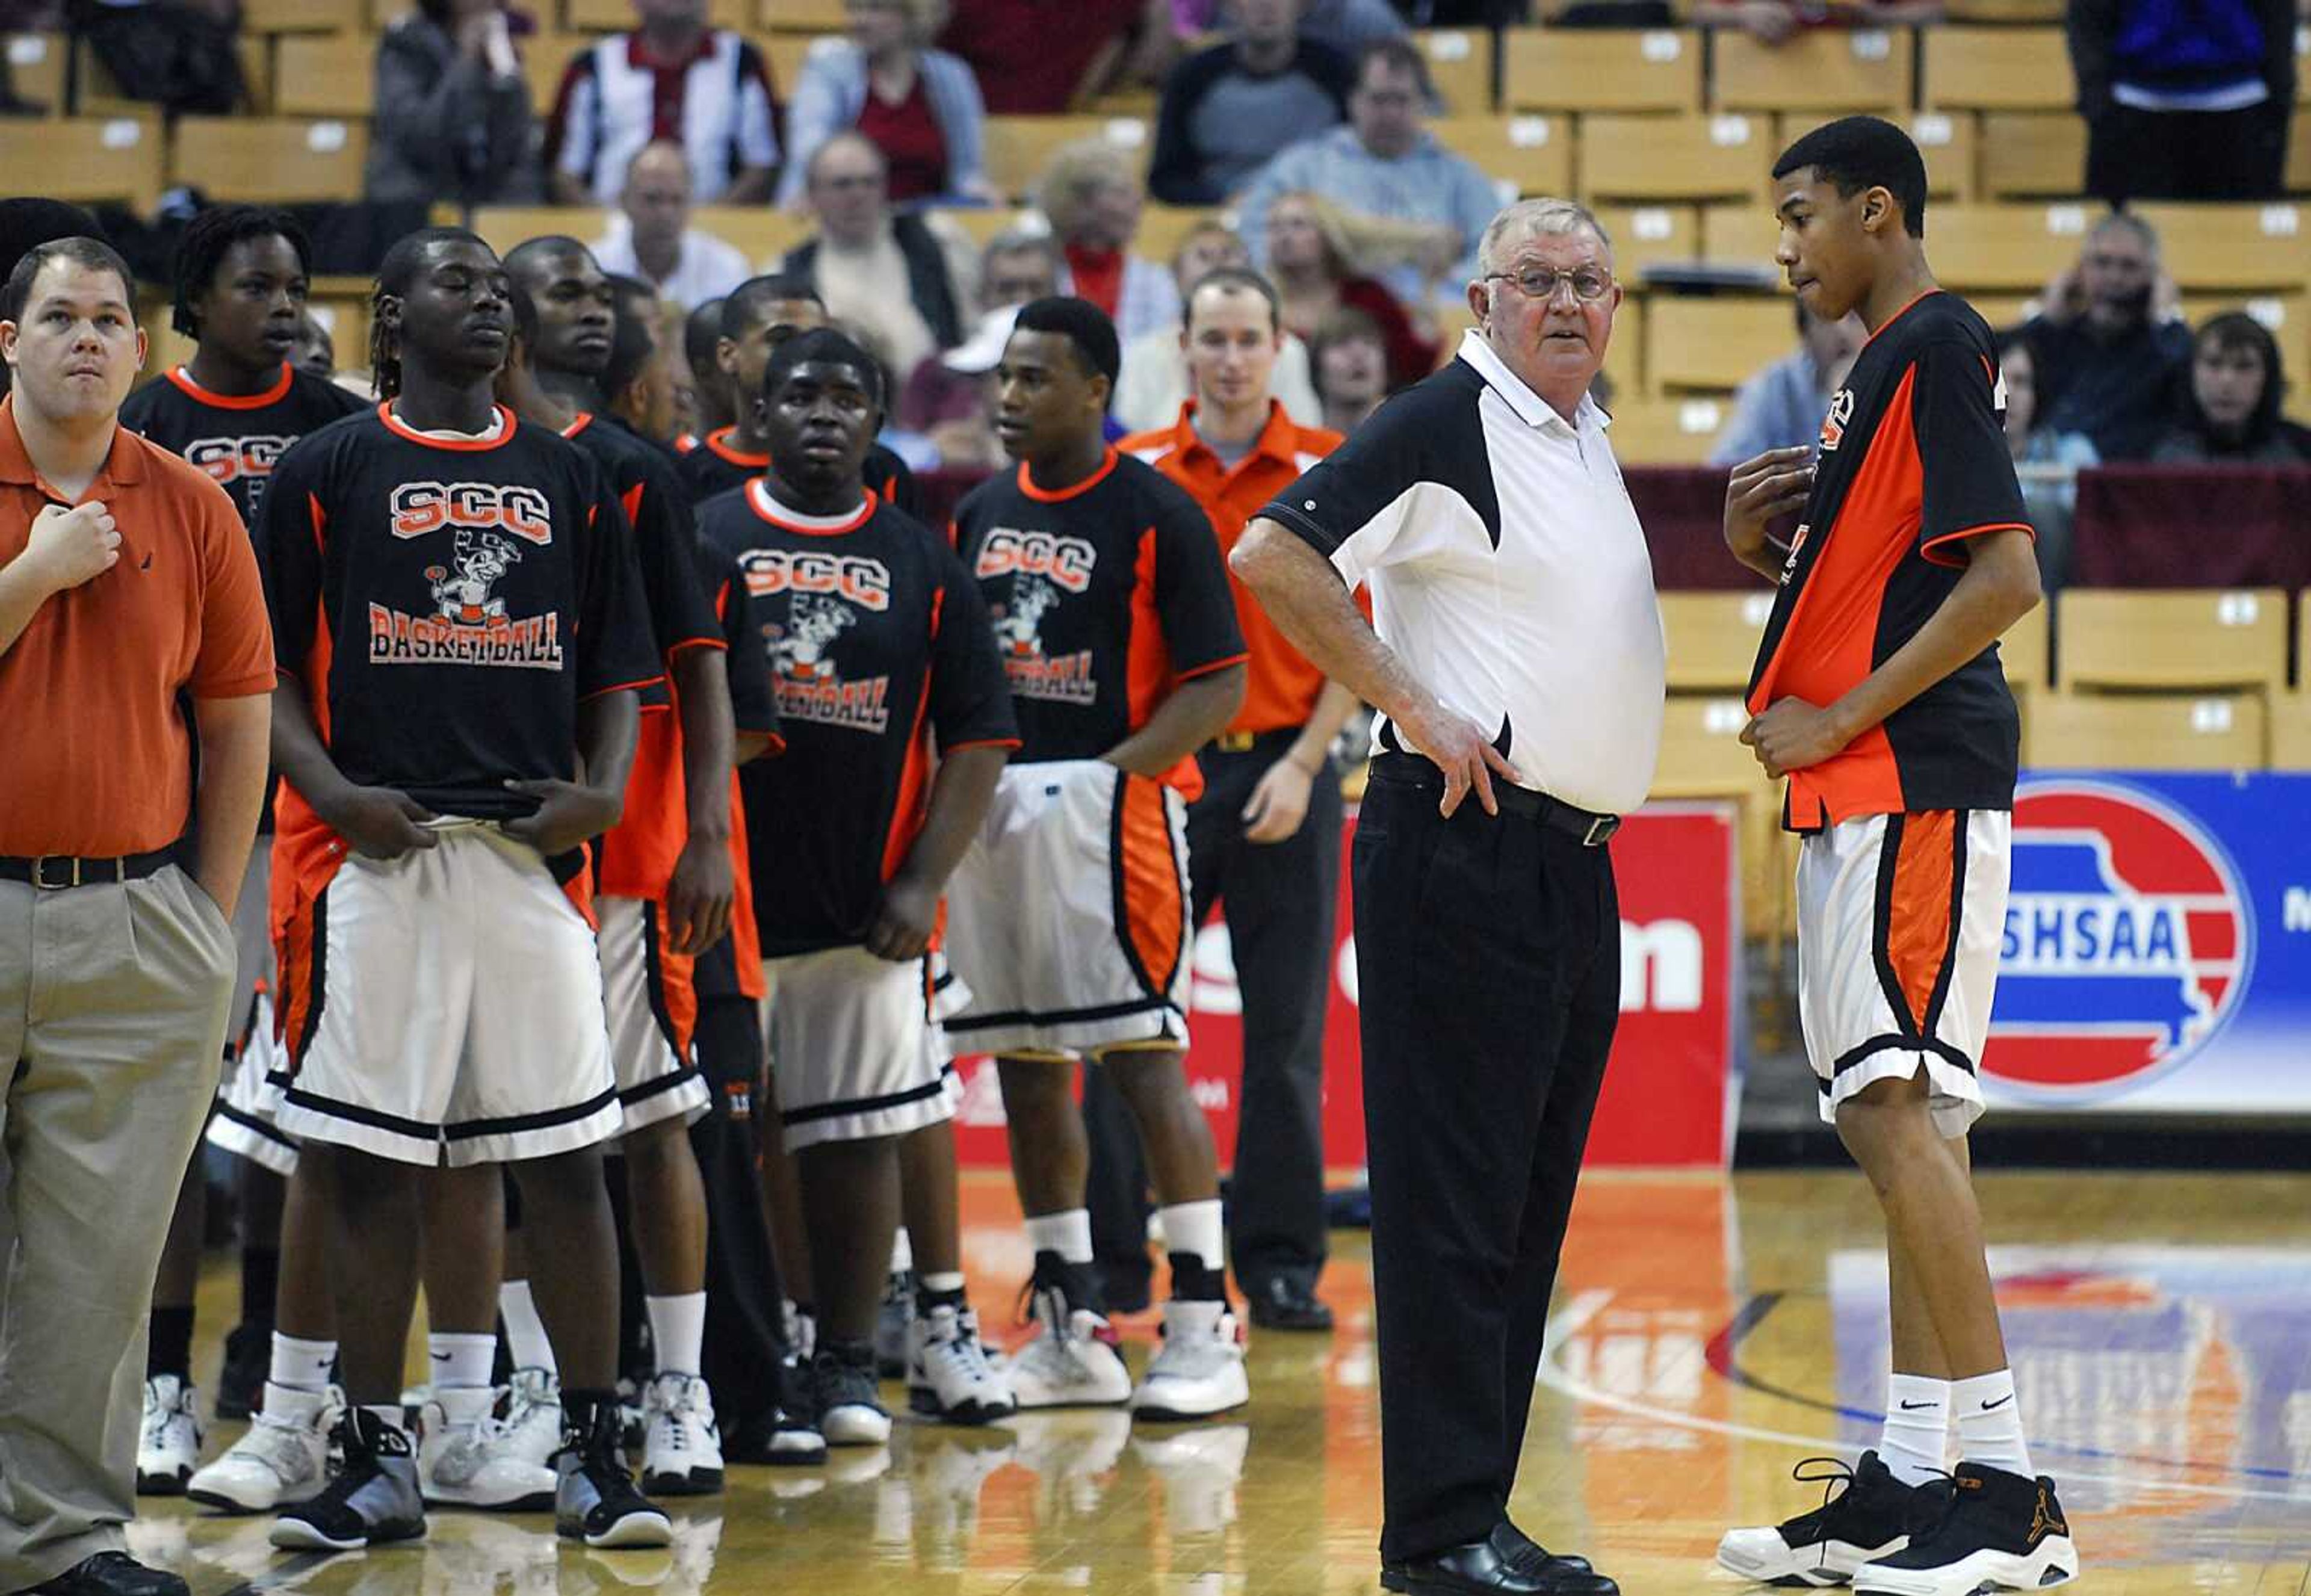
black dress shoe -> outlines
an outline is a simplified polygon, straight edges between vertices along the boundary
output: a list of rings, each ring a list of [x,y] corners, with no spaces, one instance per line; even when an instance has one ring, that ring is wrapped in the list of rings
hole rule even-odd
[[[1502,1556],[1489,1539],[1462,1544],[1424,1557],[1408,1559],[1398,1566],[1401,1584],[1388,1587],[1407,1592],[1408,1596],[1459,1596],[1462,1592],[1479,1596],[1548,1596],[1552,1590],[1542,1574],[1523,1572]]]
[[[32,1589],[32,1596],[190,1596],[190,1585],[177,1574],[143,1565],[120,1550],[98,1553]]]
[[[1494,1531],[1487,1543],[1504,1565],[1539,1583],[1531,1587],[1553,1596],[1618,1596],[1618,1585],[1609,1577],[1595,1574],[1585,1557],[1551,1554],[1504,1519]],[[1526,1587],[1490,1587],[1417,1586],[1411,1583],[1407,1563],[1383,1561],[1381,1583],[1384,1590],[1399,1593],[1421,1589],[1519,1589]]]
[[[1510,1521],[1504,1519],[1496,1526],[1491,1538],[1496,1548],[1513,1563],[1527,1567],[1552,1565],[1574,1572],[1587,1574],[1592,1571],[1590,1560],[1576,1555],[1562,1555],[1550,1552],[1531,1539]]]
[[[1252,1323],[1259,1328],[1299,1331],[1329,1331],[1334,1327],[1334,1316],[1330,1307],[1315,1297],[1310,1286],[1284,1277],[1272,1277],[1246,1290]]]

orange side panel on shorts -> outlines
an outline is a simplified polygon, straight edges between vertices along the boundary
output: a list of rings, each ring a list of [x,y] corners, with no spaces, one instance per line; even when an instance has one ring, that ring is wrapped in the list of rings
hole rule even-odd
[[[1904,817],[1888,913],[1886,955],[1908,1007],[1910,1022],[1921,1033],[1949,951],[1957,815],[1953,810],[1912,813]]]
[[[291,872],[276,870],[272,884],[279,991],[275,1014],[275,1040],[288,1050],[292,1074],[302,1062],[301,1044],[319,998],[315,966],[316,900],[304,894]]]
[[[670,923],[665,903],[661,900],[648,906],[655,921],[659,1001],[664,1005],[665,1018],[676,1033],[677,1052],[688,1060],[696,1026],[698,1002],[694,982],[694,956],[673,952]]]
[[[1168,990],[1182,955],[1186,911],[1164,800],[1164,786],[1144,776],[1125,774],[1117,869],[1121,873],[1126,924],[1121,929],[1158,993]]]

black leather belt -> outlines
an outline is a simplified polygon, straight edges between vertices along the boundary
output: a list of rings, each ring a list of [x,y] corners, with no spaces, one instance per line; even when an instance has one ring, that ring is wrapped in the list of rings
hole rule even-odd
[[[25,882],[42,891],[62,890],[79,886],[114,884],[150,876],[175,860],[174,850],[165,850],[124,857],[87,858],[56,855],[27,858],[0,856],[0,880]]]
[[[1494,772],[1491,784],[1496,801],[1502,814],[1531,820],[1571,835],[1584,847],[1599,847],[1609,842],[1622,825],[1622,816],[1583,810],[1544,793],[1509,783]],[[1371,781],[1442,795],[1445,785],[1443,772],[1423,756],[1400,754],[1380,754],[1371,761]],[[1472,792],[1463,799],[1463,807],[1480,806]]]

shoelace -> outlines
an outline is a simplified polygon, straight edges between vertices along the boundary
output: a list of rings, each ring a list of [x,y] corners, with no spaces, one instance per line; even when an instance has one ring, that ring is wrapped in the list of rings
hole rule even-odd
[[[1039,1321],[1057,1346],[1065,1347],[1073,1340],[1072,1311],[1064,1294],[1055,1287],[1041,1285],[1032,1278],[1022,1288],[1014,1309],[1014,1327],[1023,1329]]]

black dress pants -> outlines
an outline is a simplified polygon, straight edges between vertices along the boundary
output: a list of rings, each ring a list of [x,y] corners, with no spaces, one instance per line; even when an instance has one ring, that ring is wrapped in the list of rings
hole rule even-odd
[[[1618,911],[1609,851],[1527,815],[1487,816],[1471,796],[1448,821],[1436,813],[1442,781],[1408,781],[1376,768],[1362,807],[1352,855],[1382,1433],[1384,1559],[1415,1558],[1484,1536],[1504,1513],[1524,1437],[1561,1244],[1618,1011]]]
[[[1229,1247],[1238,1286],[1250,1294],[1278,1277],[1312,1289],[1328,1255],[1321,1114],[1324,1025],[1329,999],[1342,813],[1338,778],[1329,762],[1312,785],[1308,813],[1295,835],[1275,844],[1246,842],[1242,812],[1260,780],[1298,738],[1295,728],[1260,735],[1240,753],[1208,747],[1197,756],[1206,788],[1188,814],[1192,921],[1200,927],[1218,903],[1229,928],[1243,1011],[1243,1059],[1238,1095],[1239,1128],[1229,1193]],[[1145,1165],[1129,1111],[1095,1069],[1086,1072],[1085,1103],[1094,1164],[1088,1196],[1097,1255],[1111,1294],[1132,1302],[1147,1278]]]
[[[2235,201],[2277,197],[2282,191],[2289,108],[2282,102],[2219,112],[2161,112],[2114,104],[2089,121],[2086,191],[2115,205],[2129,200]]]
[[[761,1089],[763,1048],[756,1003],[735,991],[702,996],[693,1035],[698,1062],[711,1086],[710,1109],[688,1131],[704,1186],[708,1216],[704,1374],[715,1397],[722,1428],[732,1451],[743,1452],[766,1431],[768,1418],[778,1407],[794,1405],[783,1388],[779,1306],[782,1292],[762,1204],[754,1115],[768,1111]]]

